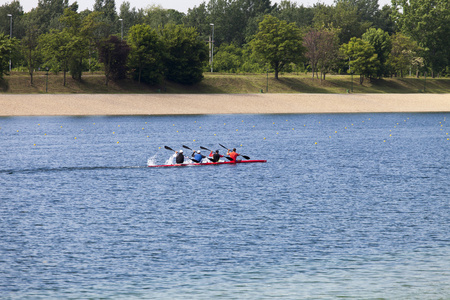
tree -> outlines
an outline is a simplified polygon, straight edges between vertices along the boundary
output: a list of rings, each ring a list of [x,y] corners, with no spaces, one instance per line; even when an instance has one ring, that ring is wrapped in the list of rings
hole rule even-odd
[[[208,58],[208,51],[206,43],[198,38],[198,34],[195,28],[188,28],[182,25],[177,25],[169,24],[161,31],[161,37],[166,49],[164,60],[166,78],[175,82],[185,84],[192,84],[200,82],[203,78],[203,66],[206,62]]]
[[[205,1],[198,6],[194,6],[194,8],[188,10],[188,12],[183,19],[183,24],[187,27],[192,27],[196,28],[199,34],[200,38],[206,41],[211,34],[211,28],[209,20],[209,13],[206,6]]]
[[[314,27],[319,28],[323,26],[330,29],[339,29],[339,39],[341,44],[346,43],[353,37],[361,37],[364,32],[371,26],[371,22],[361,19],[357,7],[345,0],[341,0],[336,2],[335,6],[327,6],[323,4],[316,4],[314,11]]]
[[[388,5],[384,5],[381,10],[379,10],[373,22],[373,27],[375,28],[379,28],[386,32],[390,35],[394,34],[397,30],[397,25],[394,20],[392,16],[393,16],[393,11],[394,11],[392,7]]]
[[[289,23],[296,23],[300,28],[304,27],[308,27],[312,26],[313,22],[314,14],[314,9],[311,7],[304,7],[302,3],[301,7],[297,5],[297,3],[286,0],[282,0],[278,7],[277,12],[273,15],[281,20],[285,21]]]
[[[433,77],[449,63],[450,59],[450,40],[449,36],[450,28],[450,2],[447,0],[392,0],[395,10],[395,18],[399,25],[401,32],[411,37],[424,49],[425,55],[425,61],[431,68]]]
[[[11,19],[7,16],[8,14],[12,15],[12,22],[13,37],[17,37],[15,38],[20,39],[24,36],[24,31],[22,23],[23,15],[24,17],[24,12],[22,7],[19,1],[15,0],[9,3],[6,3],[0,7],[0,33],[4,33],[6,35],[10,36],[10,31]]]
[[[391,51],[392,45],[391,39],[388,33],[380,29],[370,28],[363,34],[362,39],[368,42],[373,46],[379,62],[379,68],[377,72],[377,78],[388,74],[388,68],[386,64],[389,55]]]
[[[125,41],[121,41],[117,36],[111,36],[109,39],[105,40],[100,44],[99,49],[99,56],[100,62],[104,63],[105,79],[105,85],[108,85],[109,80],[116,80],[125,78],[126,74],[126,67],[129,51],[130,53],[130,48]]]
[[[284,67],[291,63],[299,62],[303,58],[304,49],[302,45],[302,36],[300,31],[294,22],[289,24],[287,22],[281,21],[275,17],[267,15],[259,25],[259,30],[254,39],[250,43],[254,52],[259,55],[263,62],[268,63],[275,73],[275,79],[278,79],[279,72],[283,70]]]
[[[94,12],[98,12],[102,13],[101,18],[102,22],[105,26],[100,27],[99,30],[103,38],[107,38],[113,33],[119,33],[121,29],[121,24],[119,24],[117,15],[115,7],[115,0],[95,0],[94,7]]]
[[[9,35],[1,34],[0,35],[0,78],[4,78],[3,77],[4,74],[8,74],[10,57],[11,57],[11,52],[13,48],[15,43],[15,39],[10,39]]]
[[[30,84],[33,85],[33,76],[34,70],[38,67],[41,62],[41,53],[38,47],[39,27],[36,18],[32,17],[35,15],[33,13],[29,13],[26,18],[24,18],[25,35],[21,41],[21,51],[26,63],[30,77]]]
[[[70,73],[73,79],[80,80],[82,75],[83,68],[82,64],[84,56],[87,56],[88,48],[88,38],[82,35],[80,30],[82,26],[82,20],[80,15],[76,12],[69,9],[65,9],[63,16],[59,18],[61,23],[64,27],[63,30],[71,37],[70,41],[68,45],[71,51],[71,56],[68,65]]]
[[[35,12],[38,19],[38,23],[40,27],[40,33],[48,33],[52,29],[62,29],[58,26],[60,25],[59,20],[60,16],[64,14],[64,9],[69,8],[68,0],[38,0],[38,5]]]
[[[128,32],[131,27],[138,24],[143,24],[144,22],[144,10],[142,9],[137,10],[135,7],[131,8],[130,9],[130,4],[127,0],[121,4],[120,9],[119,18],[123,20],[122,22],[123,24],[123,32],[124,36],[128,35]]]
[[[128,38],[127,40],[131,49],[128,65],[134,79],[140,83],[142,81],[151,84],[158,83],[162,78],[164,70],[163,58],[164,48],[160,39],[155,30],[151,29],[150,25],[141,24],[143,25],[135,25],[130,28]]]
[[[168,24],[175,24],[177,25],[182,24],[182,20],[184,16],[184,14],[172,9],[165,9],[160,6],[156,5],[152,5],[145,10],[144,22],[149,25],[153,28],[157,28],[161,25],[163,27]]]
[[[347,4],[349,6],[356,9],[361,20],[372,24],[378,13],[379,9],[379,7],[378,0],[338,0],[338,2],[343,2]]]
[[[340,49],[344,57],[349,58],[350,60],[350,68],[349,72],[360,74],[360,84],[362,84],[364,80],[364,76],[370,78],[376,75],[379,63],[375,51],[374,47],[367,42],[359,38],[354,37],[346,44],[342,45]]]
[[[303,44],[306,49],[305,57],[309,60],[312,71],[312,78],[314,78],[314,74],[319,68],[321,72],[321,78],[325,79],[325,74],[329,72],[336,62],[338,58],[339,48],[338,44],[338,40],[336,31],[330,30],[323,28],[318,29],[312,28],[306,33],[304,39]]]
[[[214,57],[214,70],[218,72],[228,72],[235,73],[239,71],[241,67],[242,63],[242,49],[233,44],[224,43],[219,47],[217,48],[217,52]]]
[[[417,58],[417,53],[419,49],[416,42],[401,33],[398,33],[392,36],[392,46],[390,54],[388,60],[389,64],[395,73],[400,73],[400,76],[403,77],[403,73],[410,69],[412,65],[416,62],[416,64],[421,61]],[[421,63],[416,66],[420,67]]]
[[[63,84],[65,87],[66,81],[66,74],[69,68],[69,63],[72,56],[73,50],[71,46],[71,42],[72,36],[66,31],[60,31],[52,30],[50,33],[44,34],[40,36],[38,41],[39,49],[42,53],[44,58],[47,62],[56,61],[58,65],[58,70],[52,70],[56,72],[61,68],[64,74],[63,79]]]

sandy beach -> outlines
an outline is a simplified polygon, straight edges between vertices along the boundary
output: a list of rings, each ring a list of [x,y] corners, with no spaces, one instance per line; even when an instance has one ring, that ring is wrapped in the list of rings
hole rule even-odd
[[[390,112],[450,112],[450,94],[16,94],[12,95],[2,94],[0,98],[0,116],[72,116],[95,115],[169,115],[192,114],[283,114],[292,113],[296,114],[307,113],[367,113]]]

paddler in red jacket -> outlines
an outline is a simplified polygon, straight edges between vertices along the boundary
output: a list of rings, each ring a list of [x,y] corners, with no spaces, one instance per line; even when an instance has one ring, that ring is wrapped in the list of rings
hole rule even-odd
[[[229,148],[228,150],[227,148],[227,155],[231,157],[234,162],[236,161],[238,156],[240,156],[240,154],[236,152],[236,148],[232,148],[234,149],[230,152]]]

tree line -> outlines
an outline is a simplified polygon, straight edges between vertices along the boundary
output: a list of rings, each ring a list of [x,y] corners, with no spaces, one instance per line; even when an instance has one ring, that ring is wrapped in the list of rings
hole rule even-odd
[[[74,79],[80,80],[83,72],[104,70],[106,82],[129,76],[140,82],[155,84],[165,79],[187,84],[199,82],[203,77],[202,73],[211,69],[218,72],[243,73],[273,72],[277,79],[280,72],[311,72],[313,77],[324,79],[328,73],[348,73],[360,75],[360,80],[408,74],[438,76],[450,76],[450,18],[450,2],[446,0],[392,0],[392,4],[379,7],[378,0],[336,0],[331,6],[318,2],[309,8],[291,1],[285,0],[278,4],[272,4],[270,0],[210,0],[188,10],[187,14],[153,5],[143,9],[130,8],[130,2],[123,2],[117,12],[114,0],[96,0],[92,10],[78,11],[78,3],[69,4],[68,0],[39,0],[37,7],[25,14],[18,0],[0,6],[0,53],[1,75],[8,73],[10,60],[14,69],[27,69],[32,83],[35,69],[48,69],[53,72],[63,72],[65,81],[67,71]],[[9,39],[11,28],[13,39]]]

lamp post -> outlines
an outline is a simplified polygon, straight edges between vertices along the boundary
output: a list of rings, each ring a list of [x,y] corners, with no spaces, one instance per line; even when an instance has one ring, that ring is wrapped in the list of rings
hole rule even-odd
[[[120,22],[121,20],[121,42],[123,39],[123,19],[119,19]]]
[[[353,71],[351,71],[351,91],[353,94]]]
[[[353,73],[351,69],[351,59],[349,56],[349,71],[351,75],[351,92],[353,92]]]
[[[12,14],[7,14],[8,17],[10,17],[10,39],[12,39]],[[11,72],[11,59],[10,57],[9,64],[9,72]],[[11,52],[10,53],[11,55]]]
[[[269,73],[269,68],[268,67],[266,68],[267,72],[267,82],[266,89],[266,93],[268,93],[269,81],[269,75],[268,77]]]
[[[424,75],[424,92],[426,92],[426,81],[427,73],[425,70]]]
[[[48,90],[48,77],[49,73],[48,72],[49,69],[50,68],[46,67],[46,94]]]
[[[211,44],[212,42],[211,47],[211,74],[213,71],[213,64],[214,48],[214,24],[212,23],[209,24],[212,26],[212,37]]]

